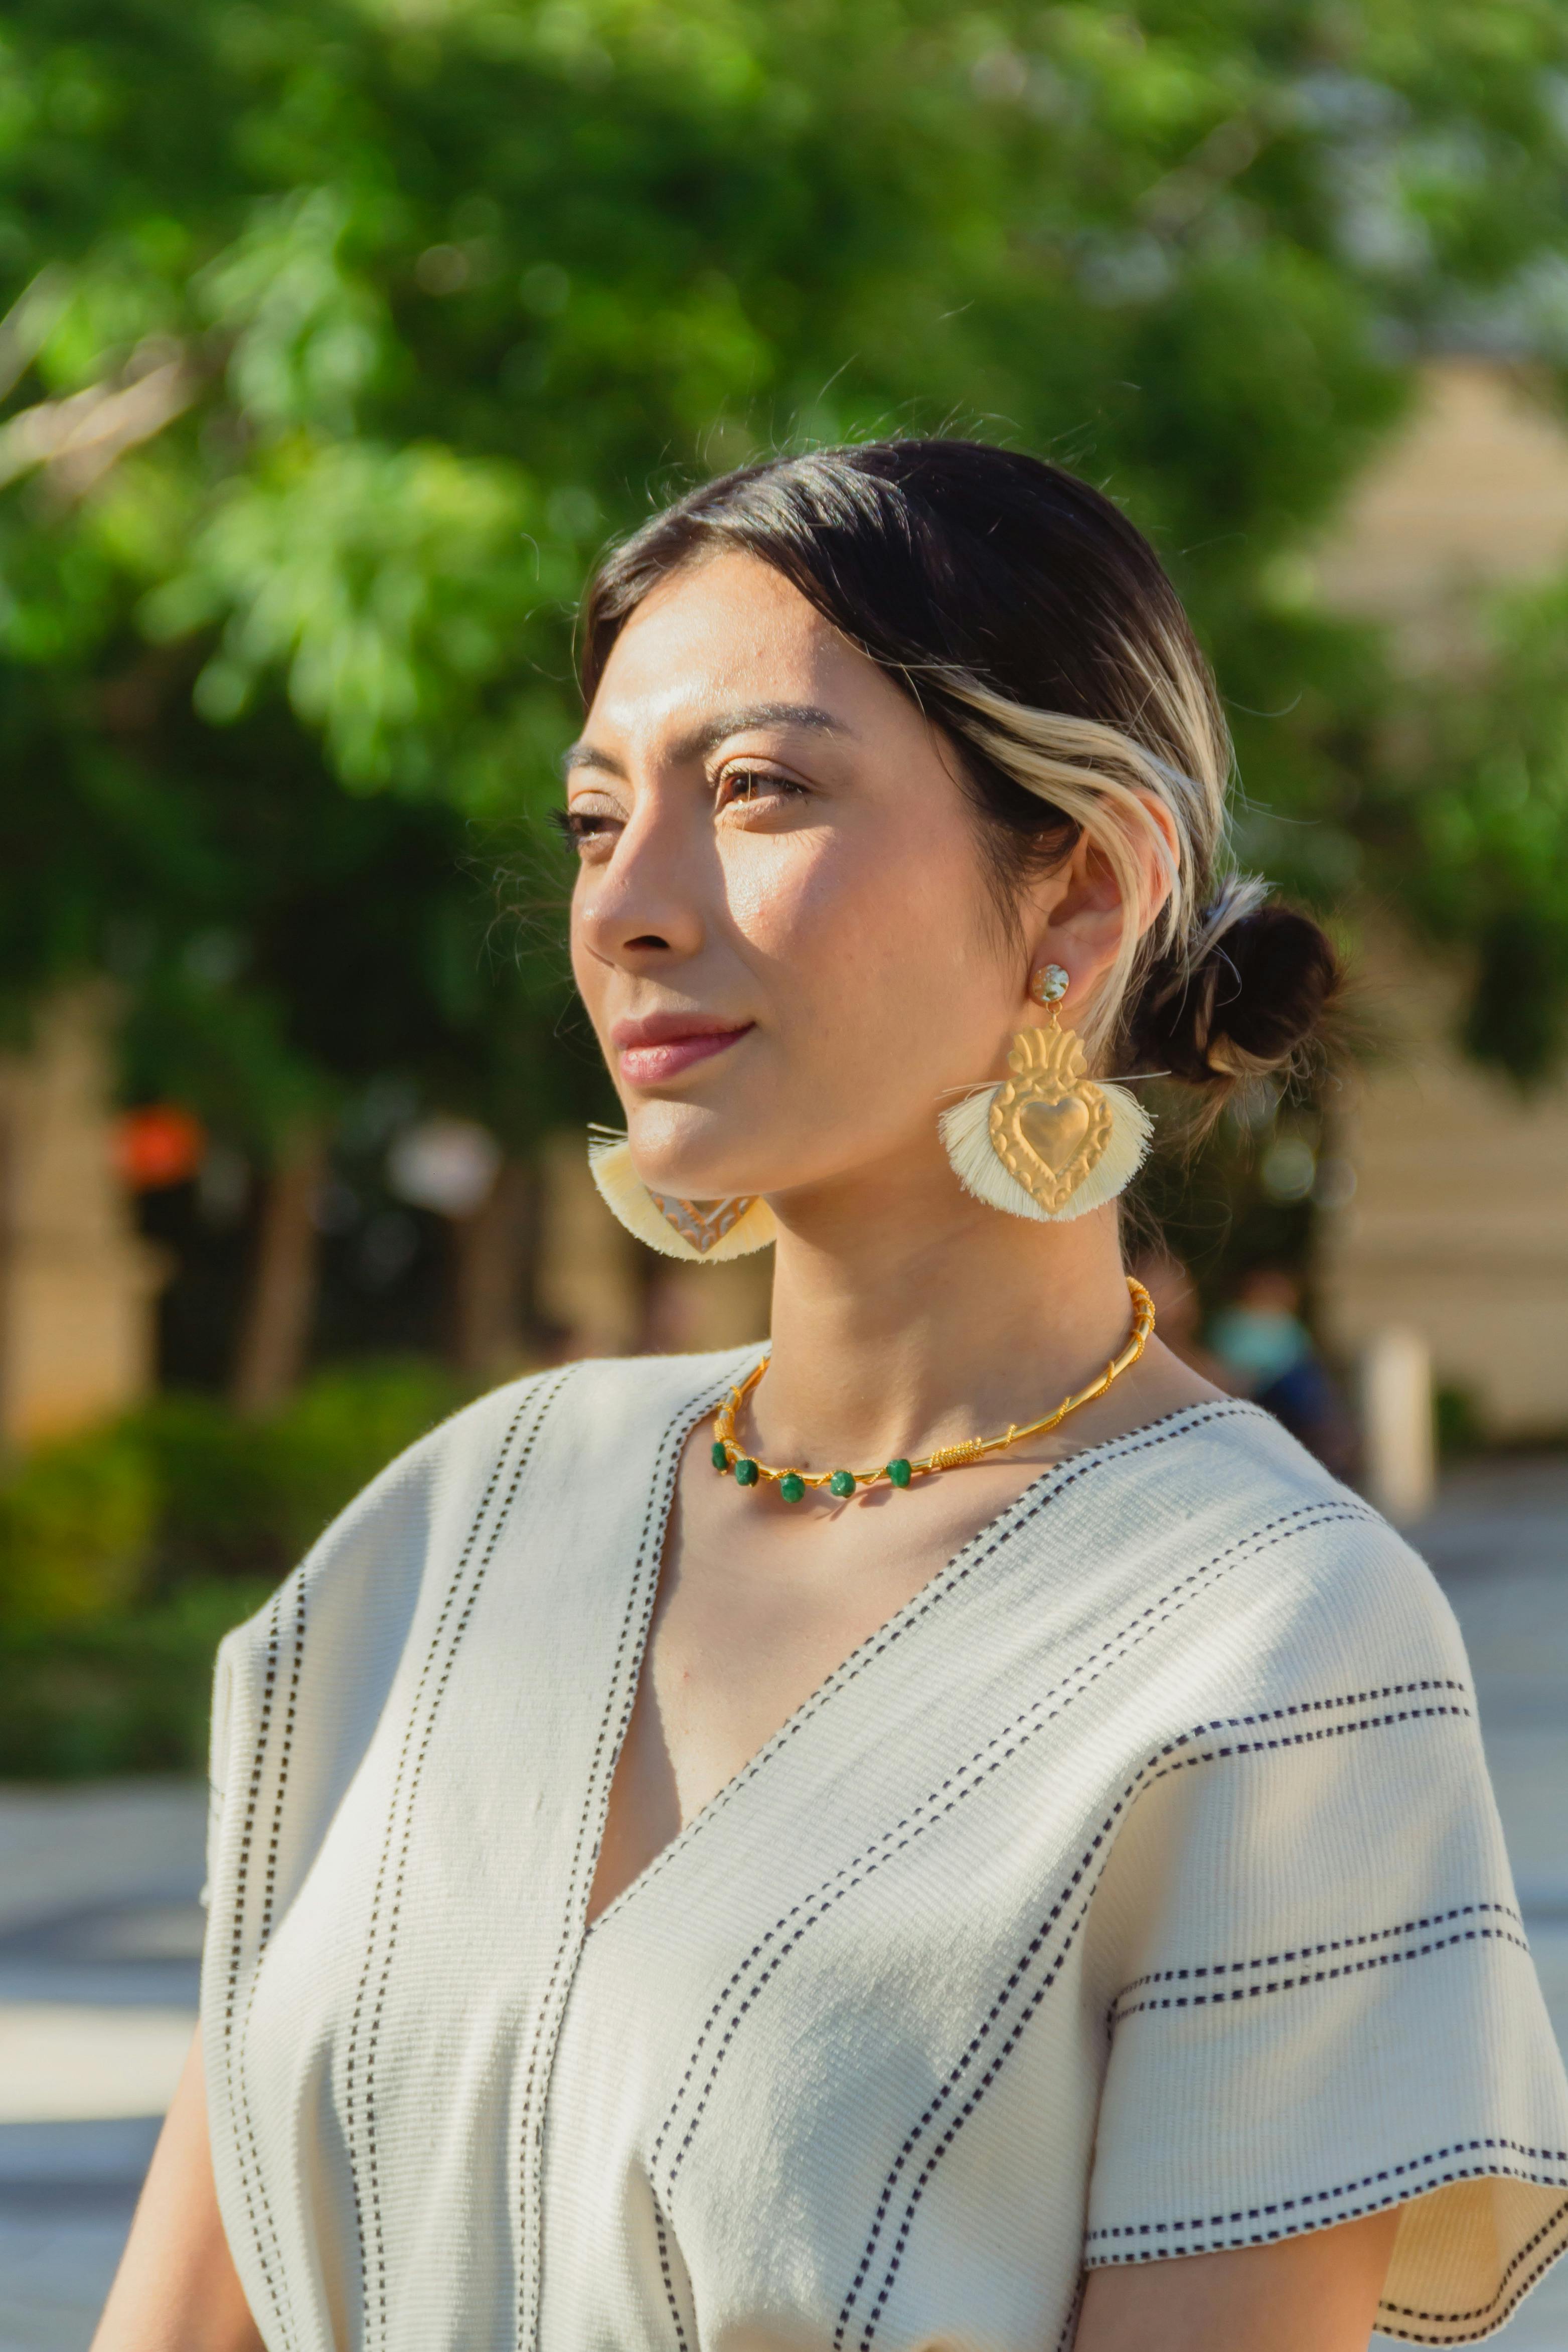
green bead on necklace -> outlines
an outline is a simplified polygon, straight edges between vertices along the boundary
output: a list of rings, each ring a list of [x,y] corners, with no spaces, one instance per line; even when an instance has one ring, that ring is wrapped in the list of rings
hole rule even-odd
[[[807,1490],[807,1480],[798,1471],[789,1470],[780,1475],[777,1480],[778,1490],[781,1499],[787,1503],[795,1503],[803,1499]],[[829,1492],[837,1498],[844,1499],[853,1496],[857,1484],[855,1475],[843,1468],[833,1473],[826,1481]],[[821,1479],[812,1482],[821,1485]]]
[[[855,1472],[841,1468],[828,1474],[766,1465],[742,1452],[735,1434],[737,1415],[767,1370],[765,1355],[746,1378],[731,1389],[715,1412],[710,1458],[716,1473],[732,1472],[738,1487],[752,1488],[763,1482],[776,1486],[781,1500],[790,1505],[802,1501],[809,1488],[826,1488],[837,1500],[853,1497],[858,1486],[870,1487],[884,1480],[895,1489],[907,1490],[914,1478],[971,1465],[1030,1439],[1054,1432],[1068,1416],[1103,1395],[1121,1375],[1137,1363],[1154,1328],[1154,1305],[1148,1292],[1134,1277],[1127,1276],[1127,1286],[1133,1313],[1131,1328],[1123,1347],[1090,1384],[1063,1399],[1053,1411],[1024,1425],[1011,1423],[1005,1432],[948,1444],[919,1458],[895,1457],[881,1467]]]

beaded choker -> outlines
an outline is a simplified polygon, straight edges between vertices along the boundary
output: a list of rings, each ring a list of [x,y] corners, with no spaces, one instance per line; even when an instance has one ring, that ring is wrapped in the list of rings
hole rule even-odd
[[[735,1437],[735,1418],[767,1370],[766,1356],[716,1411],[711,1458],[716,1472],[732,1472],[738,1486],[751,1488],[764,1482],[775,1485],[784,1502],[800,1502],[808,1488],[826,1488],[836,1498],[847,1498],[859,1488],[885,1483],[896,1488],[907,1488],[915,1477],[969,1465],[1024,1440],[1052,1432],[1072,1412],[1104,1394],[1120,1376],[1138,1361],[1155,1326],[1154,1304],[1144,1286],[1129,1276],[1127,1285],[1133,1309],[1133,1322],[1125,1346],[1091,1384],[1064,1399],[1052,1412],[1026,1425],[1011,1424],[1004,1434],[963,1441],[917,1458],[898,1457],[873,1470],[816,1472],[766,1465],[743,1451]]]

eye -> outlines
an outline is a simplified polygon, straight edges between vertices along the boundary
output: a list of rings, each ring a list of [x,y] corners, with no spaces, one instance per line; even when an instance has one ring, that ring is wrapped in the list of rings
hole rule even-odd
[[[751,806],[763,803],[807,797],[805,787],[785,775],[759,765],[738,764],[725,768],[720,775],[716,793],[720,809],[730,805]]]
[[[587,854],[592,845],[603,841],[619,829],[621,820],[609,814],[581,809],[565,810],[557,808],[551,812],[551,821],[556,829],[581,855]]]

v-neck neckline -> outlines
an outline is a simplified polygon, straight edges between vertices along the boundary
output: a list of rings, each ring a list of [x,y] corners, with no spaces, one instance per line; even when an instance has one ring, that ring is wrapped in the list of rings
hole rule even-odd
[[[699,1833],[833,1697],[970,1572],[984,1548],[999,1547],[1012,1532],[1013,1523],[1046,1507],[1056,1483],[1080,1476],[1100,1461],[1188,1416],[1196,1423],[1217,1416],[1269,1418],[1260,1408],[1243,1399],[1225,1398],[1182,1405],[1046,1466],[1010,1501],[989,1518],[903,1603],[852,1649],[760,1746],[749,1759],[714,1792],[582,1930],[580,1949],[690,1844]],[[694,1431],[732,1383],[725,1379],[716,1391],[711,1383],[667,1422],[660,1445],[675,1436],[674,1470],[661,1528],[655,1571],[648,1583],[631,1674],[631,1696],[607,1776],[587,1882],[592,1890],[608,1820],[609,1806],[631,1718],[647,1669],[649,1639],[678,1496],[681,1462]]]

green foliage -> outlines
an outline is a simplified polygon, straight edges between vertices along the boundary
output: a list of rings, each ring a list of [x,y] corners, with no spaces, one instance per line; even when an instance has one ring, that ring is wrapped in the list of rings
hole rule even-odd
[[[121,1770],[201,1769],[214,1653],[221,1635],[253,1612],[336,1513],[395,1456],[464,1401],[468,1392],[437,1363],[392,1361],[345,1367],[317,1376],[276,1416],[247,1422],[202,1396],[168,1396],[120,1425],[32,1454],[0,1488],[0,1776],[63,1777]]]
[[[524,822],[552,790],[552,757],[574,727],[569,607],[594,550],[670,488],[785,442],[901,429],[975,429],[1058,456],[1108,486],[1153,533],[1194,605],[1242,723],[1256,843],[1320,898],[1360,882],[1478,943],[1495,920],[1461,891],[1440,918],[1426,908],[1429,835],[1493,793],[1478,771],[1457,774],[1435,816],[1388,785],[1379,720],[1389,694],[1375,646],[1301,607],[1288,557],[1400,414],[1420,337],[1499,328],[1553,352],[1563,335],[1568,22],[1555,0],[1086,0],[1045,9],[1016,0],[459,0],[437,11],[373,0],[34,0],[0,48],[0,272],[16,301],[0,336],[13,412],[0,429],[0,737],[8,751],[0,849],[36,859],[26,892],[0,878],[0,981],[16,994],[86,961],[120,971],[137,1011],[137,1081],[178,1087],[228,1132],[264,1142],[359,1084],[372,1057],[524,1140],[598,1083],[551,1042],[563,989],[558,964],[484,957],[493,908],[458,860],[500,856],[466,827]],[[292,953],[330,898],[341,958],[336,1023],[320,1018],[321,960]],[[69,815],[70,856],[37,840],[43,793]],[[368,814],[351,856],[331,807],[346,787]],[[201,946],[217,932],[241,950],[221,984]]]
[[[510,666],[516,624],[538,574],[523,541],[531,506],[510,468],[463,462],[437,445],[392,449],[363,442],[320,445],[300,438],[279,448],[258,476],[234,483],[190,545],[186,567],[142,603],[142,620],[153,638],[180,639],[222,623],[217,646],[196,677],[193,698],[202,717],[222,725],[242,714],[268,676],[282,675],[297,715],[321,734],[342,781],[358,789],[392,781],[439,788],[438,747],[444,729],[465,717],[476,689]]]
[[[130,1427],[151,1465],[158,1499],[155,1546],[164,1584],[190,1576],[266,1574],[276,1580],[304,1552],[333,1516],[394,1457],[463,1402],[470,1391],[437,1361],[415,1360],[334,1369],[315,1376],[277,1413],[263,1419],[240,1419],[214,1399],[174,1394],[151,1405]]]
[[[1409,724],[1411,749],[1394,769],[1387,792],[1418,835],[1421,855],[1409,896],[1410,909],[1436,950],[1463,957],[1474,973],[1462,1040],[1476,1058],[1499,1064],[1528,1085],[1559,1068],[1568,1039],[1568,675],[1562,654],[1568,623],[1568,587],[1556,586],[1504,601],[1495,609],[1493,642],[1484,673],[1427,696]]]
[[[42,1447],[10,1472],[0,1486],[0,1622],[27,1630],[58,1627],[121,1608],[134,1598],[146,1569],[158,1498],[152,1465],[131,1433],[119,1431]]]
[[[1470,1391],[1465,1389],[1445,1386],[1437,1388],[1434,1400],[1436,1442],[1440,1460],[1447,1465],[1484,1450],[1486,1444],[1485,1422]]]
[[[130,1772],[198,1772],[205,1769],[214,1654],[224,1634],[264,1603],[268,1588],[263,1580],[196,1581],[136,1612],[92,1618],[51,1630],[0,1628],[0,1778],[58,1780]]]

